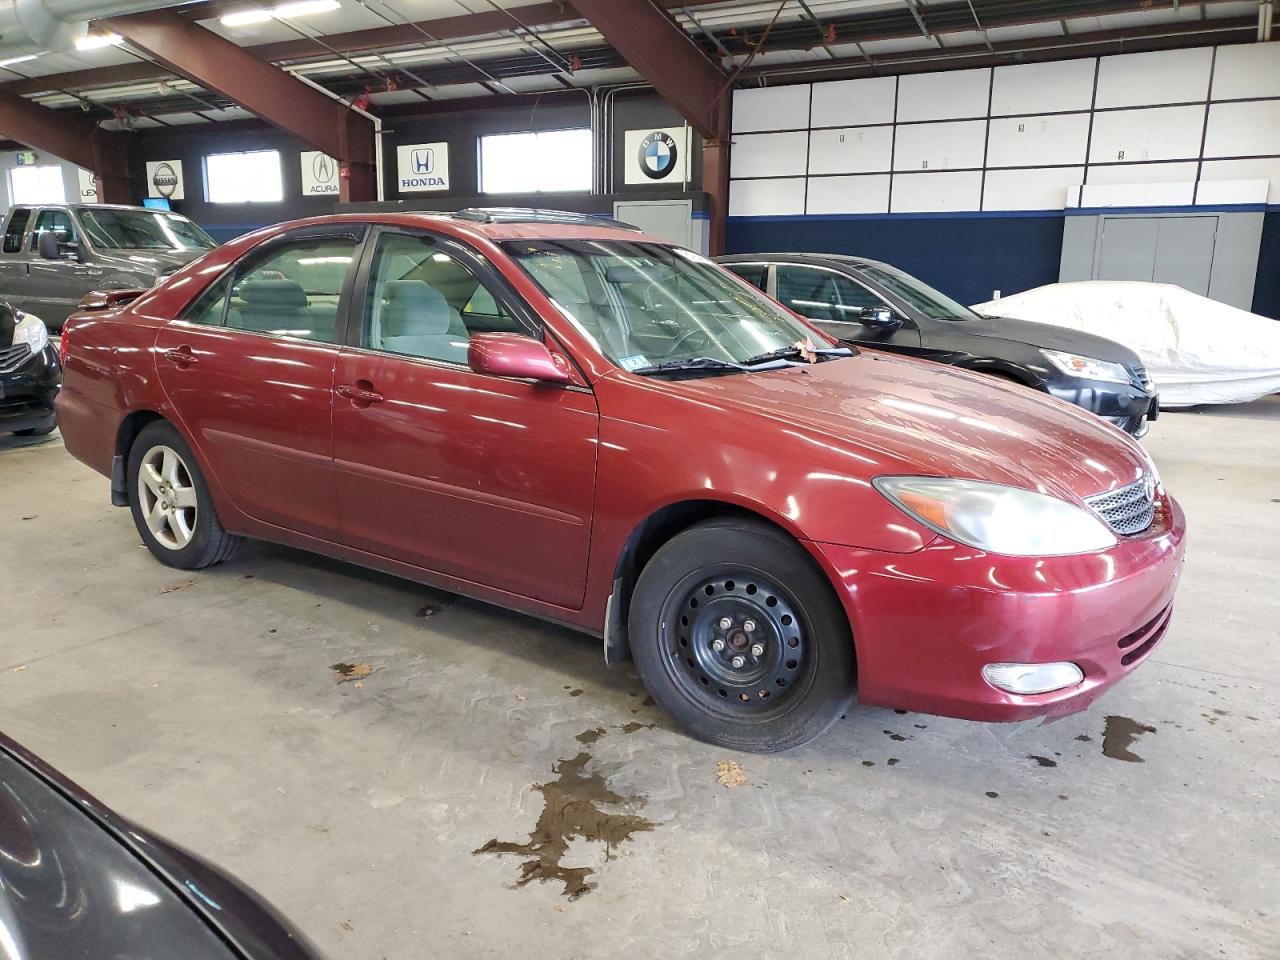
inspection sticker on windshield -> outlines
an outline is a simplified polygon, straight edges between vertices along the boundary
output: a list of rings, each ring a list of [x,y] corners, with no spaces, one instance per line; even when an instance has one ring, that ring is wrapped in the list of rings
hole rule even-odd
[[[620,358],[617,362],[619,366],[628,371],[632,371],[650,366],[650,361],[643,355],[634,355]]]

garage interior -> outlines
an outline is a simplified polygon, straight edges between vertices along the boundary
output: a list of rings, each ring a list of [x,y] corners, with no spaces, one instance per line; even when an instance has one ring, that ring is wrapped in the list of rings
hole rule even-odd
[[[1259,960],[1280,953],[1280,835],[1269,826],[1279,787],[1280,698],[1265,678],[1280,665],[1280,598],[1273,577],[1280,535],[1280,393],[1246,403],[1165,410],[1141,442],[1188,516],[1190,544],[1171,629],[1144,667],[1084,711],[1047,723],[988,724],[855,704],[825,737],[773,756],[736,753],[692,740],[653,705],[630,662],[606,667],[598,639],[497,607],[281,546],[252,541],[233,561],[189,575],[154,562],[102,478],[67,454],[59,435],[0,438],[0,729],[116,810],[246,880],[331,958],[788,954],[800,958],[1098,956]],[[614,1],[326,0],[279,10],[239,1],[82,3],[44,3],[45,21],[0,12],[0,190],[4,206],[106,202],[144,204],[185,214],[221,243],[272,223],[339,212],[534,206],[618,218],[707,255],[788,250],[866,256],[896,265],[967,305],[1065,281],[1124,280],[1174,284],[1229,306],[1280,322],[1280,52],[1272,2],[961,0]],[[655,178],[643,159],[658,132],[675,158]]]

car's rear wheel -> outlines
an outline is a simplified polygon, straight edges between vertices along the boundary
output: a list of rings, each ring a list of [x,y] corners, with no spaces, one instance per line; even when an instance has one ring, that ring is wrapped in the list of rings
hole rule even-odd
[[[798,746],[820,735],[844,712],[854,692],[855,657],[847,620],[828,582],[805,551],[792,538],[762,523],[734,519],[709,521],[682,532],[658,550],[642,571],[632,598],[629,617],[630,646],[641,677],[654,700],[691,734],[708,742],[751,752],[770,752]]]
[[[48,424],[43,426],[23,429],[15,431],[15,435],[21,437],[31,437],[44,436],[52,433],[57,427],[57,423],[52,421]]]
[[[155,557],[165,564],[182,569],[199,569],[230,558],[239,546],[239,538],[227,533],[221,525],[204,479],[193,453],[172,425],[164,421],[155,421],[140,432],[130,451],[128,467],[132,516],[143,541]]]

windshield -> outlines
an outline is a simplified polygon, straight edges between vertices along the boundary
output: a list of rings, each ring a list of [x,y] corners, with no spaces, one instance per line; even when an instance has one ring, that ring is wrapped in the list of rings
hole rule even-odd
[[[809,327],[714,263],[687,250],[647,242],[561,240],[524,240],[505,243],[505,249],[573,324],[609,359],[626,370],[647,370],[662,364],[699,359],[739,363],[805,340],[819,340]]]
[[[177,214],[142,210],[85,208],[77,211],[84,234],[100,249],[139,249],[184,251],[213,249],[217,244],[193,222]]]
[[[965,306],[955,301],[910,275],[891,266],[865,263],[859,265],[859,271],[906,302],[917,311],[930,319],[945,320],[963,320],[978,319],[978,315]]]

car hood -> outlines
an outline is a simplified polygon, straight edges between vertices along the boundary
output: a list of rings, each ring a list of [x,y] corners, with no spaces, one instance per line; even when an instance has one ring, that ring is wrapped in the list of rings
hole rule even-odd
[[[1117,342],[1100,336],[1063,327],[1011,318],[983,316],[972,320],[952,321],[957,331],[970,335],[1013,342],[1091,357],[1098,359],[1132,365],[1141,363],[1137,353]]]
[[[765,372],[706,377],[669,383],[670,388],[719,406],[727,416],[749,411],[778,423],[784,434],[801,435],[807,442],[872,463],[866,475],[902,473],[975,479],[1036,490],[1070,500],[1094,495],[1134,482],[1147,470],[1146,454],[1120,431],[1091,414],[1030,389],[944,365],[862,350],[855,357]],[[768,433],[762,431],[762,452],[768,453]]]
[[[153,271],[159,275],[181,267],[208,252],[207,250],[181,250],[123,249],[111,249],[98,252],[99,259],[104,261],[108,260],[134,270]]]

